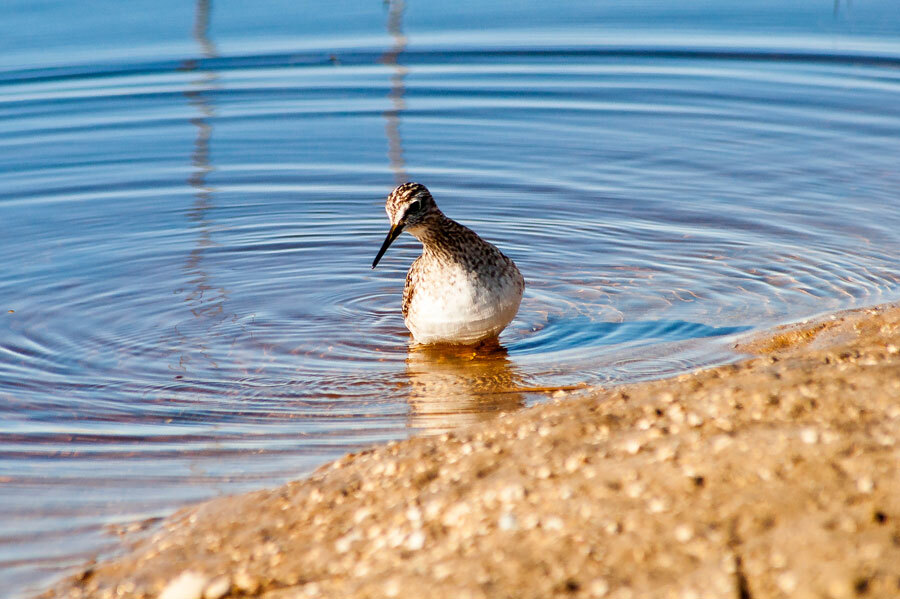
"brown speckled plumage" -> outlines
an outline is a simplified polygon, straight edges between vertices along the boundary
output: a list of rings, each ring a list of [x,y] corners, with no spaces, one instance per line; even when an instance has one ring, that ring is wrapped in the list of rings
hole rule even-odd
[[[402,311],[406,324],[418,341],[467,343],[498,335],[516,313],[524,288],[524,280],[514,263],[493,245],[485,241],[470,229],[450,219],[441,212],[426,188],[418,183],[407,183],[395,189],[387,199],[386,210],[391,220],[392,229],[406,230],[423,242],[423,253],[412,264],[407,275],[403,294]]]

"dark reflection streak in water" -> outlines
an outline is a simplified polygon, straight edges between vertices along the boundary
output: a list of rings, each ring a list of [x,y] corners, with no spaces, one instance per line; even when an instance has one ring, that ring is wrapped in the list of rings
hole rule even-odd
[[[206,94],[218,88],[218,75],[213,70],[199,70],[197,61],[186,61],[181,70],[197,71],[200,76],[192,83],[192,88],[183,92],[191,106],[198,110],[199,116],[189,120],[196,129],[197,134],[191,158],[192,173],[188,179],[189,185],[195,189],[195,202],[186,214],[198,234],[196,247],[190,253],[183,268],[193,289],[183,298],[195,318],[208,321],[212,326],[224,319],[224,303],[227,298],[227,289],[211,285],[209,274],[203,265],[204,254],[213,244],[211,237],[212,224],[207,215],[212,205],[213,189],[207,185],[206,178],[214,169],[210,162],[210,142],[212,134],[211,120],[215,114],[214,108]],[[217,50],[208,35],[211,4],[211,0],[197,0],[193,36],[198,43],[205,58],[215,58]],[[186,371],[192,358],[188,352],[180,351],[176,370]],[[216,368],[216,363],[208,354],[205,342],[199,341],[196,353]],[[190,339],[176,329],[176,335],[179,339],[178,345],[182,348],[190,346]]]
[[[406,172],[400,129],[400,116],[405,107],[404,98],[404,79],[407,72],[406,68],[400,64],[399,60],[407,44],[407,39],[403,32],[403,14],[405,7],[405,0],[387,0],[388,8],[387,28],[393,42],[391,48],[381,56],[380,61],[391,68],[392,72],[391,77],[389,98],[393,107],[383,113],[386,121],[385,128],[389,146],[388,155],[391,170],[397,184],[405,183],[409,178]]]
[[[833,7],[833,16],[836,20],[840,16],[840,12],[841,0],[834,0]],[[847,0],[846,3],[845,13],[849,15],[850,9],[851,11],[852,5],[851,0]]]
[[[217,50],[215,45],[208,36],[210,22],[211,4],[211,0],[198,0],[196,6],[194,27],[192,31],[193,38],[201,45],[203,54],[205,58],[215,58],[217,55]]]

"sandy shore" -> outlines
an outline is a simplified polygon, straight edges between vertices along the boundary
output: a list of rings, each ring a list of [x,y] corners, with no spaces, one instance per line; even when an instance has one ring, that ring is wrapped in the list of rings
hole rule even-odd
[[[760,356],[741,363],[664,380],[566,398],[438,437],[416,438],[341,458],[306,479],[275,489],[219,499],[177,512],[159,529],[135,539],[121,557],[89,567],[42,597],[155,597],[187,599],[245,596],[281,599],[296,597],[505,597],[715,598],[900,597],[900,307],[891,306],[844,313],[762,336],[738,348]]]

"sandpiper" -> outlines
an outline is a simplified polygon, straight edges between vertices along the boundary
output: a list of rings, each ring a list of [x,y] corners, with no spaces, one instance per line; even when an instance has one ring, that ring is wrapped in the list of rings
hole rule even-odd
[[[428,344],[438,343],[471,344],[496,337],[512,320],[518,311],[524,288],[524,280],[516,265],[493,245],[485,241],[470,229],[445,216],[440,210],[426,187],[417,183],[409,182],[395,188],[386,201],[386,211],[392,225],[371,267],[376,266],[392,242],[405,230],[423,243],[423,251],[409,269],[403,294],[402,311],[406,325],[417,343]]]

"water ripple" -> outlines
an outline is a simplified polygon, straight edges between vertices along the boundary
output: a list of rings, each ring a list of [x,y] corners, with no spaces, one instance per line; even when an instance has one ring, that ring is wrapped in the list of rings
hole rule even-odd
[[[405,436],[409,430],[442,431],[542,399],[528,387],[645,380],[727,361],[735,334],[833,309],[891,300],[900,295],[896,156],[900,154],[900,49],[878,53],[862,45],[838,51],[821,41],[802,49],[777,40],[750,44],[718,39],[705,44],[587,42],[558,45],[519,38],[467,38],[448,48],[435,41],[386,48],[366,42],[292,51],[235,53],[162,60],[8,68],[0,72],[0,205],[4,213],[0,291],[0,475],[5,493],[0,530],[0,565],[45,568],[50,545],[102,548],[101,523],[161,515],[173,505],[290,478],[350,449]],[[369,267],[386,229],[382,200],[396,179],[408,175],[427,183],[445,211],[496,243],[518,263],[529,285],[519,315],[494,349],[429,351],[411,348],[398,308],[405,270],[418,252],[415,242],[402,238],[374,272]]]

